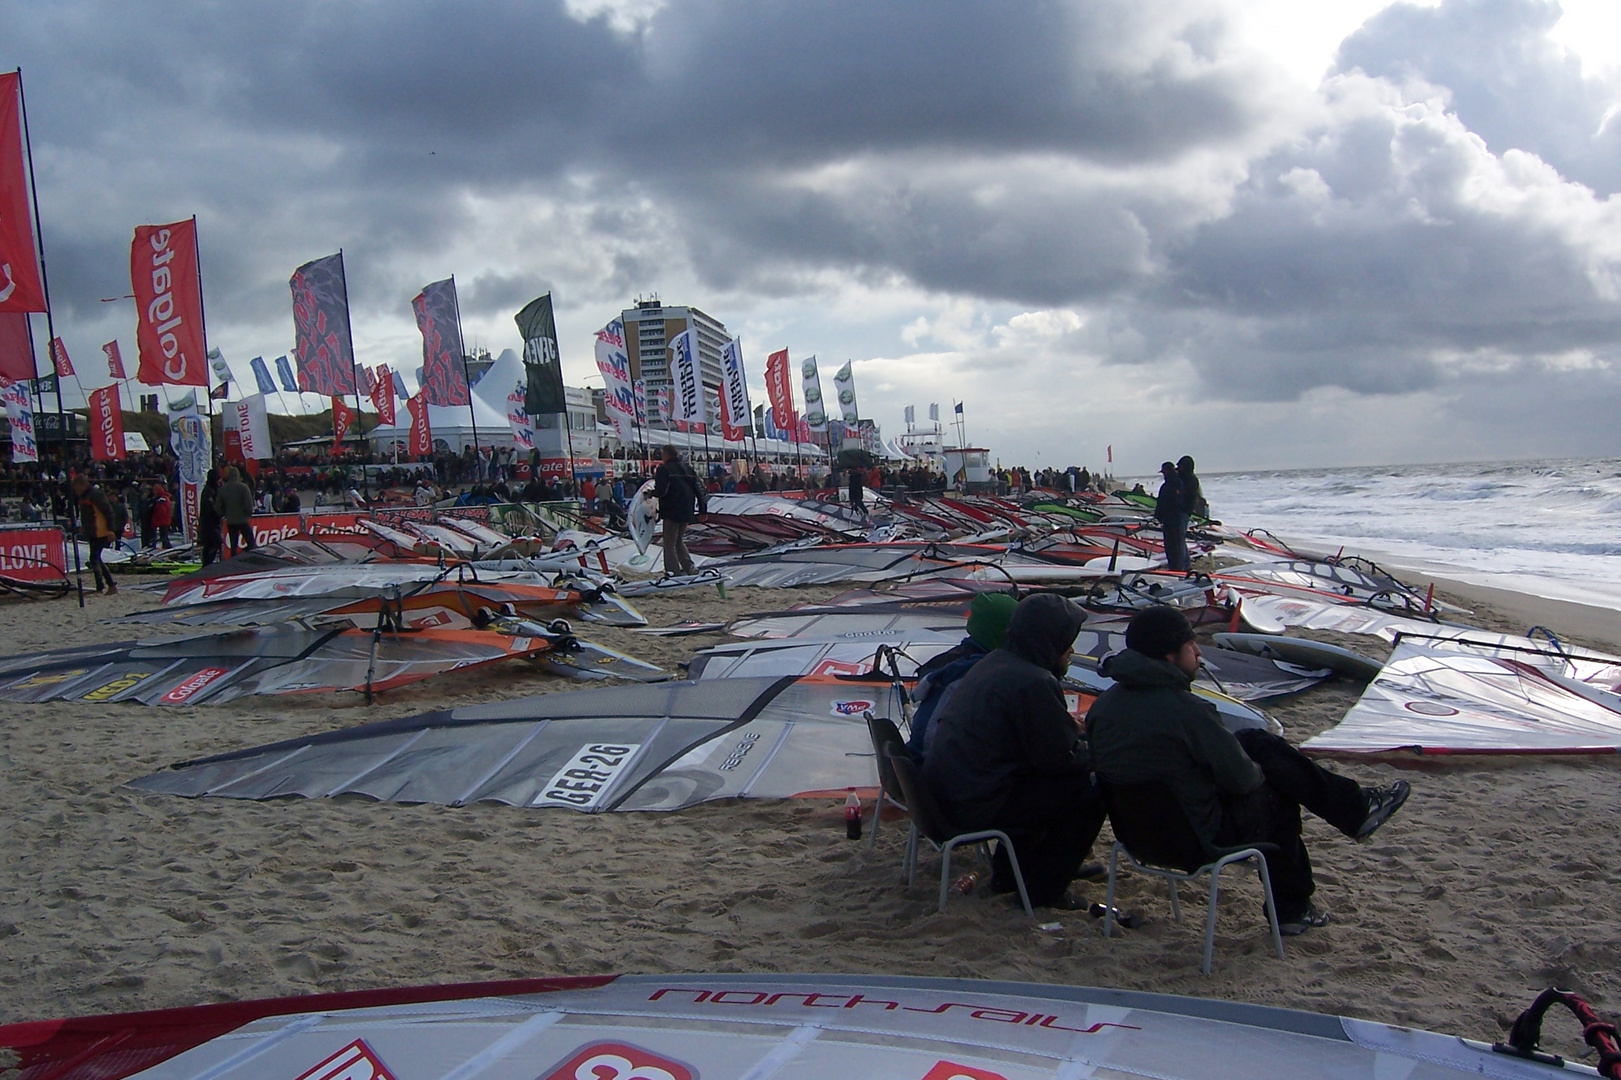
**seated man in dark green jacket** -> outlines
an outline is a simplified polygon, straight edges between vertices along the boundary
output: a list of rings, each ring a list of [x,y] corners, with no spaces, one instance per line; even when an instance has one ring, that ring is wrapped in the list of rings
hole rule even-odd
[[[1191,681],[1198,671],[1200,652],[1186,618],[1174,608],[1159,605],[1136,613],[1127,628],[1127,649],[1106,659],[1100,670],[1117,683],[1098,698],[1086,716],[1093,766],[1102,782],[1125,785],[1160,781],[1170,789],[1189,824],[1206,844],[1226,847],[1261,842],[1277,844],[1280,852],[1266,857],[1282,932],[1294,935],[1329,921],[1311,902],[1314,885],[1309,857],[1301,838],[1303,806],[1352,839],[1367,838],[1401,806],[1411,790],[1404,780],[1386,788],[1369,789],[1322,768],[1281,738],[1260,729],[1229,733],[1214,706],[1190,693]]]
[[[1040,594],[1024,598],[1013,611],[1003,646],[990,652],[965,674],[934,720],[937,730],[924,762],[924,777],[950,823],[960,831],[1001,830],[1012,839],[1032,905],[1068,909],[1080,905],[1066,893],[1105,820],[1101,800],[1091,778],[1086,746],[1079,724],[1067,709],[1061,677],[1066,674],[1074,640],[1085,617],[1080,608],[1056,595]],[[1012,891],[1015,887],[1006,853],[999,849],[994,860],[991,891]]]

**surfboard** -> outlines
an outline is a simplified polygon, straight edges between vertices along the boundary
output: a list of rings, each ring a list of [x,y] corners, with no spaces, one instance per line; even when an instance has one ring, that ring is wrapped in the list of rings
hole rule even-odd
[[[1375,679],[1384,665],[1353,651],[1313,640],[1260,634],[1216,633],[1213,640],[1220,646],[1294,664],[1317,668],[1327,668],[1341,675],[1366,682]]]
[[[645,555],[653,539],[657,518],[657,500],[653,493],[654,481],[648,480],[637,491],[633,497],[628,510],[628,527],[639,554]]]

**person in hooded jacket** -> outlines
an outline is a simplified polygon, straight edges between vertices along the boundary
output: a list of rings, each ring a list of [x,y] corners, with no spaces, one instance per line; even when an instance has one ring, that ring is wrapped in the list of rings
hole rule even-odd
[[[911,694],[915,707],[910,723],[910,734],[907,744],[908,753],[917,764],[922,765],[936,730],[932,719],[955,693],[961,680],[978,661],[1004,644],[1009,624],[1017,603],[1012,595],[1000,593],[977,593],[971,602],[966,628],[967,635],[958,645],[941,653],[918,667],[918,680]]]
[[[1191,566],[1186,545],[1186,531],[1188,520],[1185,497],[1177,469],[1173,462],[1165,461],[1161,467],[1162,483],[1157,493],[1154,517],[1160,522],[1163,534],[1167,569],[1186,572]]]
[[[1014,843],[1032,905],[1070,909],[1080,906],[1067,892],[1105,820],[1102,802],[1092,778],[1087,748],[1080,726],[1066,707],[1062,682],[1084,614],[1078,606],[1054,594],[1038,594],[1021,600],[1011,617],[1004,646],[985,655],[957,684],[956,692],[935,717],[937,732],[925,760],[924,777],[950,824],[961,831],[997,829],[1007,833]],[[993,861],[992,892],[1015,889],[1009,859],[999,846]]]
[[[1094,768],[1102,783],[1125,785],[1158,782],[1169,788],[1189,825],[1206,845],[1225,847],[1268,841],[1280,849],[1266,856],[1281,931],[1288,936],[1328,923],[1329,917],[1312,904],[1314,885],[1309,856],[1301,839],[1302,806],[1354,840],[1372,835],[1405,801],[1411,789],[1405,780],[1386,788],[1367,788],[1321,767],[1279,736],[1257,729],[1230,733],[1214,706],[1191,693],[1191,683],[1199,668],[1200,652],[1188,620],[1176,608],[1158,605],[1138,611],[1127,626],[1126,649],[1106,658],[1099,671],[1116,682],[1098,698],[1087,713],[1087,734]],[[1191,870],[1207,861],[1202,852],[1187,852],[1182,869]]]

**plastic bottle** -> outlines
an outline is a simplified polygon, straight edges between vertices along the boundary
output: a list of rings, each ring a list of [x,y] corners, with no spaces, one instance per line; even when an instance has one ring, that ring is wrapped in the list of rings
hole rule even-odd
[[[847,838],[853,840],[859,840],[862,835],[861,808],[861,800],[854,789],[849,789],[844,808]]]
[[[984,871],[977,869],[958,878],[953,884],[952,889],[959,894],[970,895],[974,893],[978,886],[985,878]]]

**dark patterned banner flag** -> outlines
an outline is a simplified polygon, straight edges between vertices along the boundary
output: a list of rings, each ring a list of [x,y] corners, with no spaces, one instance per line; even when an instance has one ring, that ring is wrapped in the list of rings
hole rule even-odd
[[[345,271],[341,252],[304,264],[295,271],[289,282],[292,294],[300,390],[330,396],[355,393],[355,383]]]
[[[461,406],[470,404],[459,321],[459,313],[454,278],[428,284],[412,301],[417,323],[423,337],[423,382],[420,395],[427,403],[442,406]]]
[[[523,360],[527,374],[525,410],[530,417],[565,413],[567,409],[551,297],[549,293],[527,304],[514,318],[524,340]]]

